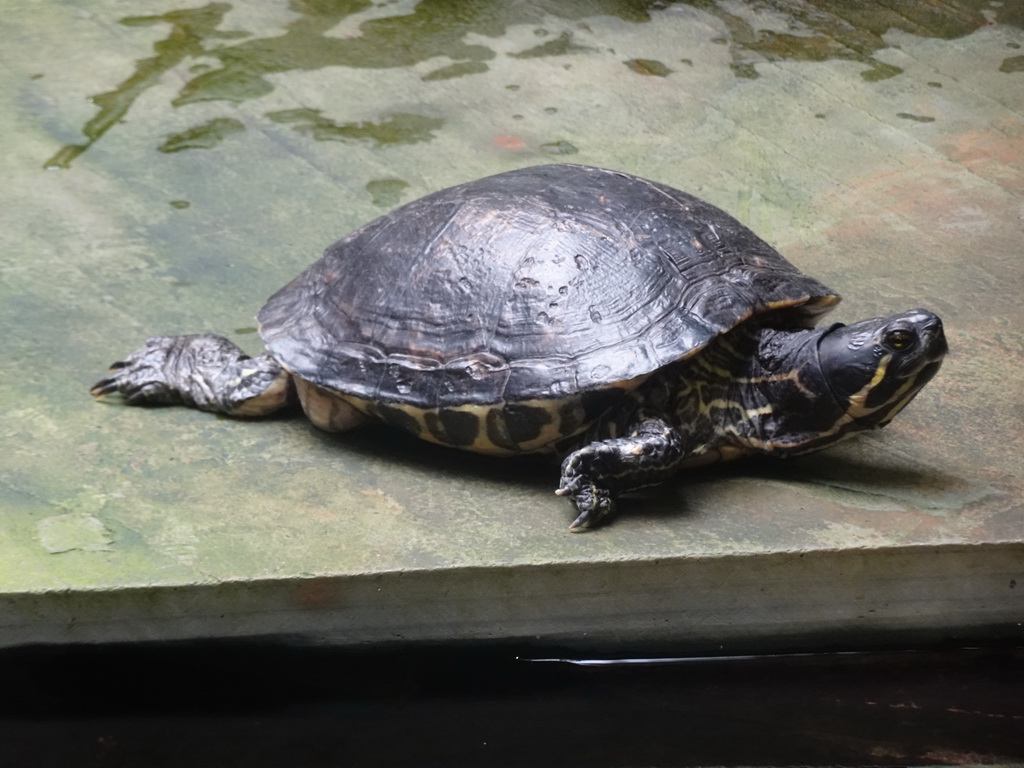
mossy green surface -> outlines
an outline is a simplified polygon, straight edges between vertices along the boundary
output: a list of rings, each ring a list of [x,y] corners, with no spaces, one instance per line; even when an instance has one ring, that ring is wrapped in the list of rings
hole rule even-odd
[[[576,2],[516,4],[268,2],[180,7],[146,0],[126,9],[110,0],[5,4],[0,134],[5,183],[0,188],[0,404],[4,454],[0,464],[0,595],[90,594],[236,582],[257,586],[282,580],[480,569],[482,588],[528,566],[574,564],[600,570],[612,563],[842,550],[876,551],[880,569],[892,548],[1020,542],[1024,489],[1024,325],[1020,214],[1024,189],[1024,73],[1011,64],[1024,40],[1014,9],[966,2],[926,5],[883,23],[866,0],[839,14],[778,4]],[[393,206],[448,185],[521,166],[562,160],[617,168],[683,188],[725,208],[846,297],[835,318],[847,321],[922,305],[944,316],[952,352],[940,375],[890,429],[821,455],[782,465],[756,463],[700,473],[626,503],[619,519],[594,534],[569,535],[569,504],[553,496],[557,467],[541,462],[503,462],[429,448],[389,433],[320,434],[298,414],[248,423],[180,409],[135,409],[87,395],[108,364],[156,333],[219,332],[258,353],[253,317],[263,300],[317,257],[326,245]]]

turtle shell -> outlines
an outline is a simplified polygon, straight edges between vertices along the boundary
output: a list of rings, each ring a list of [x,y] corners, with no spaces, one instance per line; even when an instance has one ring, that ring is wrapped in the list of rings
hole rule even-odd
[[[802,273],[748,229],[721,210],[681,191],[624,173],[560,163],[512,171],[442,190],[395,209],[329,247],[322,258],[270,298],[259,314],[261,334],[271,354],[295,375],[320,387],[371,403],[438,409],[531,401],[570,402],[589,392],[634,386],[659,368],[697,352],[718,336],[752,315],[773,311],[788,325],[809,326],[839,299],[833,291]]]

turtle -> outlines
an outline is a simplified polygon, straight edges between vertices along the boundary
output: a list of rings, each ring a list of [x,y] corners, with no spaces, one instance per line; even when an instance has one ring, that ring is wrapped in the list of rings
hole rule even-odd
[[[391,425],[432,443],[499,457],[548,452],[562,461],[558,493],[576,505],[571,531],[592,529],[613,513],[619,495],[665,481],[679,471],[754,454],[782,457],[806,453],[889,423],[937,372],[948,349],[940,319],[925,308],[847,324],[817,325],[841,297],[794,265],[728,213],[685,192],[623,172],[581,165],[548,164],[501,173],[428,194],[372,221],[327,248],[322,257],[272,296],[257,314],[265,352],[253,358],[224,337],[208,334],[151,337],[90,389],[96,398],[119,392],[129,404],[179,404],[240,417],[262,417],[297,400],[314,426],[340,432],[368,424]]]

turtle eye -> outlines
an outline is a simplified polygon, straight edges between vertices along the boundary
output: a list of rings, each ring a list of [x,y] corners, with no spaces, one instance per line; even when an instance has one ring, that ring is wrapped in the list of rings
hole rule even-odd
[[[885,346],[894,351],[904,351],[912,347],[916,342],[916,335],[911,331],[903,329],[895,329],[887,332],[884,337],[883,342]]]

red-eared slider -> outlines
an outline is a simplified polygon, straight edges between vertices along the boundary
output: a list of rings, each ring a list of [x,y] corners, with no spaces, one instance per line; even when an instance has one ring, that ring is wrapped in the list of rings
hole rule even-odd
[[[297,397],[314,425],[338,432],[369,423],[389,423],[426,440],[475,452],[505,455],[552,451],[564,457],[558,494],[570,496],[579,511],[572,528],[589,528],[610,512],[617,494],[663,481],[681,469],[756,453],[782,456],[817,450],[858,432],[886,425],[936,373],[947,348],[939,318],[923,309],[815,330],[815,322],[840,300],[836,293],[796,269],[775,250],[726,213],[681,191],[624,173],[574,165],[545,165],[492,176],[430,194],[375,220],[329,247],[322,258],[270,298],[258,316],[267,352],[252,359],[225,338],[209,335],[158,337],[112,367],[113,374],[91,388],[96,397],[120,391],[131,404],[174,403],[246,417],[268,414]]]

